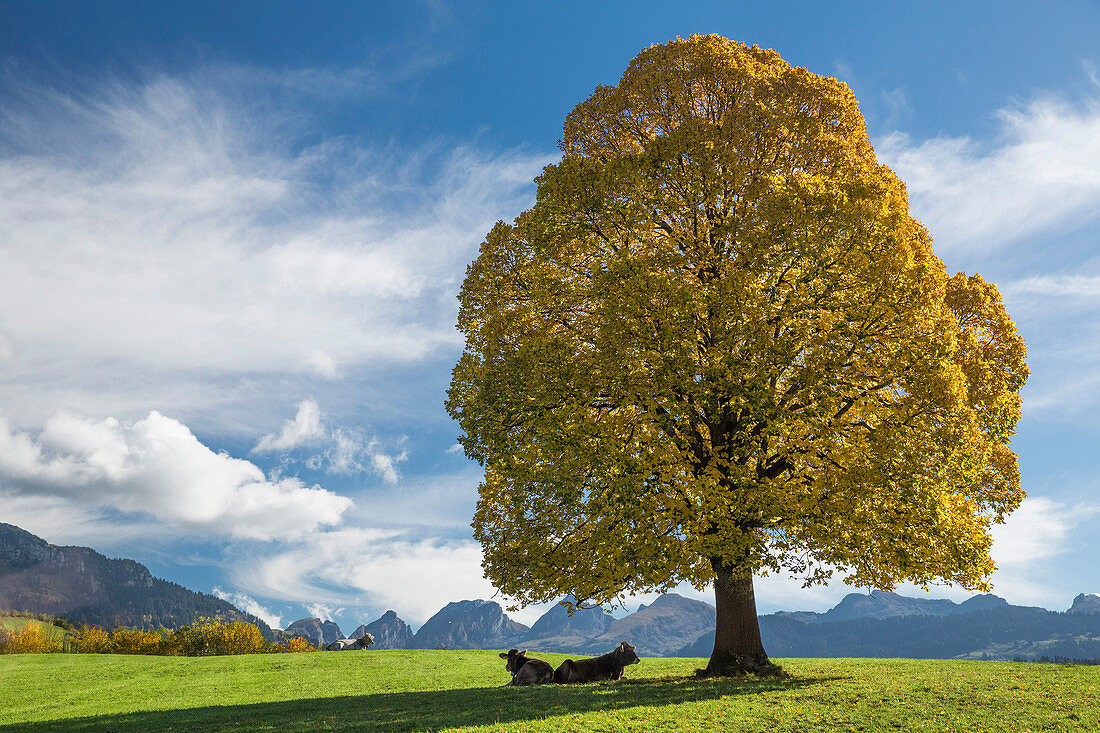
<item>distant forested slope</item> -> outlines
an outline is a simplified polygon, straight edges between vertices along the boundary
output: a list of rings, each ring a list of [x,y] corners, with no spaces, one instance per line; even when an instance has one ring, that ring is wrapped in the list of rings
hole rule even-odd
[[[0,523],[0,609],[47,614],[64,618],[76,623],[98,624],[105,627],[176,628],[190,624],[200,617],[219,617],[255,624],[268,639],[273,633],[266,623],[211,595],[194,592],[174,583],[154,578],[145,566],[129,559],[110,559],[86,547],[55,546],[13,525]]]

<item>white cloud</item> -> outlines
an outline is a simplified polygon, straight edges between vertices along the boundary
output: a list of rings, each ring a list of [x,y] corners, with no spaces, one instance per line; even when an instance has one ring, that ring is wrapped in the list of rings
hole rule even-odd
[[[1028,497],[1004,522],[992,528],[993,544],[990,552],[997,568],[991,577],[992,592],[1017,605],[1036,605],[1054,610],[1063,610],[1067,579],[1063,574],[1051,571],[1056,559],[1074,550],[1073,544],[1074,530],[1099,511],[1100,507],[1086,504],[1069,505],[1043,497]],[[975,594],[956,586],[931,586],[929,597],[946,598],[959,602]],[[910,595],[924,595],[922,590],[908,584],[897,591]]]
[[[372,440],[370,446],[364,446],[360,436],[347,429],[337,429],[331,432],[330,445],[324,454],[326,470],[333,473],[349,475],[365,469],[359,458],[375,445],[376,441]],[[386,478],[391,483],[396,482],[396,473],[392,471]]]
[[[267,434],[261,437],[251,452],[255,454],[287,453],[305,447],[322,448],[323,452],[309,456],[304,463],[313,470],[323,470],[329,474],[350,475],[372,469],[385,483],[394,484],[400,479],[396,465],[408,459],[408,451],[388,452],[377,437],[365,440],[360,431],[341,427],[332,428],[327,424],[323,411],[314,399],[299,402],[295,417],[284,422],[279,432]]]
[[[142,420],[126,423],[110,418],[98,422],[62,413],[52,417],[38,437],[12,429],[6,418],[0,417],[0,489],[29,496],[59,497],[77,504],[104,507],[124,512],[149,515],[170,524],[243,538],[264,539],[295,536],[323,525],[337,524],[352,501],[317,486],[309,487],[296,478],[268,478],[259,467],[247,461],[209,450],[184,424],[153,411]]]
[[[1100,314],[1100,278],[1095,275],[1095,263],[1085,263],[1069,274],[1052,274],[1028,276],[1009,282],[1003,287],[1006,303],[1027,340],[1032,375],[1025,391],[1024,416],[1062,422],[1071,413],[1078,423],[1096,423],[1095,407],[1100,398],[1100,330],[1097,325]]]
[[[897,132],[877,143],[878,155],[907,183],[914,215],[927,225],[940,251],[988,251],[1036,234],[1073,229],[1100,214],[1100,105],[1090,100],[1078,106],[1046,98],[1021,107],[1003,109],[997,114],[1002,124],[1001,139],[988,147],[971,139],[942,137],[914,144],[907,135]]]
[[[460,443],[454,443],[446,449],[445,453],[452,454],[461,453],[463,449]]]
[[[391,454],[383,451],[377,439],[372,439],[366,449],[373,469],[382,476],[384,481],[391,484],[397,483],[399,476],[395,465],[408,459],[408,452],[403,450],[399,453]]]
[[[1075,275],[1065,276],[1044,275],[1025,278],[1009,285],[1007,289],[1009,293],[1020,293],[1047,296],[1092,299],[1100,297],[1100,277],[1094,276]]]
[[[317,618],[323,621],[333,621],[334,617],[342,613],[346,609],[342,608],[335,608],[330,605],[322,603],[309,603],[306,607],[311,617]]]
[[[467,540],[413,539],[403,532],[364,528],[345,528],[315,533],[290,544],[285,550],[255,558],[238,569],[236,582],[257,596],[324,605],[331,608],[367,605],[376,609],[394,608],[410,624],[420,624],[449,602],[463,599],[492,598],[497,592],[484,577],[480,565],[482,556],[479,544]]]
[[[449,474],[419,477],[399,484],[373,490],[368,499],[363,501],[357,512],[373,526],[396,528],[416,528],[420,531],[429,531],[452,535],[457,531],[466,532],[475,509],[478,495],[477,488],[482,478],[480,469],[473,468]]]
[[[413,150],[371,150],[341,138],[303,145],[301,100],[259,95],[244,69],[229,75],[212,70],[181,77],[159,76],[140,84],[86,83],[87,93],[75,93],[5,78],[5,120],[0,129],[0,315],[0,370],[0,404],[22,423],[41,421],[59,407],[86,413],[138,417],[152,405],[186,416],[190,425],[221,424],[253,394],[298,387],[295,380],[332,379],[453,354],[461,344],[454,325],[457,289],[465,266],[493,222],[530,204],[533,177],[549,157],[522,153],[486,154],[469,147],[448,150],[435,143]]]
[[[103,508],[59,496],[26,495],[2,488],[4,482],[0,479],[0,521],[17,526],[53,544],[90,546],[105,554],[116,556],[129,543],[140,540],[142,546],[147,547],[164,536],[163,526],[151,523],[146,518],[136,517],[127,519],[107,515]]]
[[[1000,572],[1023,570],[1030,568],[1067,551],[1066,542],[1073,528],[1100,510],[1100,507],[1085,505],[1068,506],[1044,497],[1025,498],[1019,508],[1009,516],[1003,524],[994,526],[992,556]]]
[[[1052,560],[1069,552],[1074,529],[1100,511],[1100,506],[1082,504],[1071,506],[1044,498],[1027,498],[1003,525],[994,526],[992,556],[997,566],[992,578],[995,592],[1018,604],[1035,604],[1058,610],[1058,601],[1063,595],[1067,579],[1051,572]]]
[[[250,596],[243,593],[223,591],[220,587],[215,586],[212,590],[213,595],[235,606],[245,612],[259,618],[273,628],[282,628],[282,619],[280,615],[274,613]]]
[[[317,401],[310,399],[299,402],[295,417],[286,421],[277,434],[273,433],[262,436],[252,450],[252,453],[270,453],[289,450],[314,444],[324,436],[325,431],[322,425],[322,413]]]

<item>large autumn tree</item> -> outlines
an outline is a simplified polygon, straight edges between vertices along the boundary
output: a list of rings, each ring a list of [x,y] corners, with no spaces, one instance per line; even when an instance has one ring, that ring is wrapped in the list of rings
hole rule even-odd
[[[717,628],[709,674],[774,671],[760,642],[752,575],[786,571],[814,584],[837,572],[854,585],[887,589],[902,581],[988,588],[991,528],[1022,501],[1016,457],[1008,445],[1019,416],[1025,349],[995,287],[978,276],[948,276],[923,226],[910,216],[903,182],[875,158],[856,99],[844,83],[789,66],[776,52],[714,36],[695,36],[646,49],[634,59],[616,87],[601,86],[565,120],[561,162],[543,170],[534,208],[491,230],[462,285],[459,324],[467,342],[449,391],[448,410],[461,424],[464,450],[485,466],[474,526],[489,580],[522,603],[547,601],[569,592],[582,601],[605,603],[630,592],[667,589],[682,581],[716,590]]]

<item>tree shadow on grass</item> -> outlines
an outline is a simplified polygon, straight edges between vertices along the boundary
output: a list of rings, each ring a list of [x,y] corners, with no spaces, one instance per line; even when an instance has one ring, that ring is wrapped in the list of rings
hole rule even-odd
[[[715,679],[673,678],[632,680],[586,685],[551,685],[523,688],[500,687],[388,693],[169,710],[152,710],[41,722],[0,725],[0,731],[82,731],[91,730],[136,731],[287,730],[318,730],[423,731],[456,727],[516,723],[565,714],[624,710],[635,706],[670,705],[734,696],[773,693],[813,686],[838,677],[782,679]]]

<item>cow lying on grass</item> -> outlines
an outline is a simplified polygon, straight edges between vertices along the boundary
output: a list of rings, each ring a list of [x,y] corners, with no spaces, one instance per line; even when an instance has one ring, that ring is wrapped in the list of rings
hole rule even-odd
[[[641,663],[635,652],[635,647],[624,641],[611,652],[596,658],[577,660],[565,660],[554,672],[554,682],[559,684],[576,683],[583,683],[604,680],[615,680],[624,677],[624,666]]]
[[[374,642],[374,637],[368,633],[358,639],[343,639],[337,640],[325,646],[324,649],[330,651],[336,651],[358,649],[365,649]]]
[[[519,651],[513,648],[506,653],[500,653],[500,657],[507,660],[505,669],[512,674],[512,680],[507,684],[515,686],[544,684],[554,682],[554,669],[546,661],[526,656],[527,650]]]

